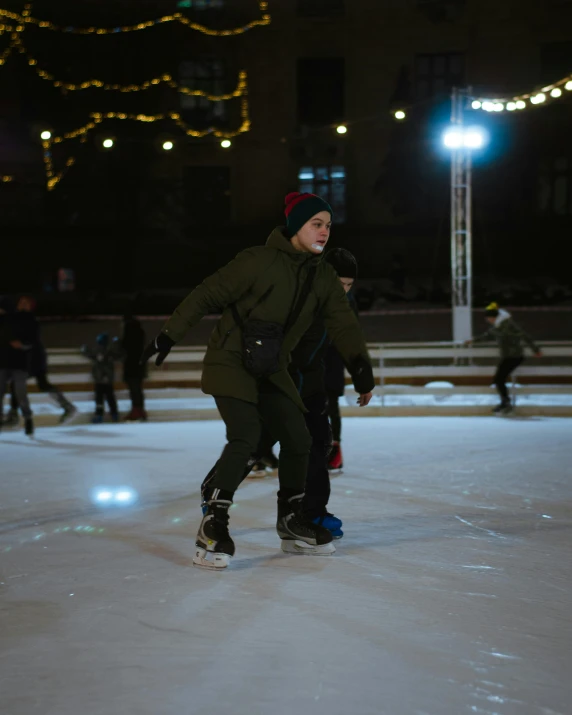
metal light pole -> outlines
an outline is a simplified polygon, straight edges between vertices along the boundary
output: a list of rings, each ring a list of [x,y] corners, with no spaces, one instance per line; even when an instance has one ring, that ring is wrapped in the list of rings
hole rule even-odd
[[[460,145],[452,148],[451,157],[451,250],[453,340],[459,343],[472,338],[472,170],[471,149],[463,141]],[[462,91],[454,87],[452,94],[452,110],[451,119],[452,125],[462,133],[464,122],[464,107],[465,97],[471,94],[469,90]]]

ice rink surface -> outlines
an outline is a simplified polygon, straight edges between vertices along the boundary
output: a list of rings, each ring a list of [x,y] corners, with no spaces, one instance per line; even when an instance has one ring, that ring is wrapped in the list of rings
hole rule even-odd
[[[343,519],[346,535],[331,558],[281,554],[274,527],[276,479],[250,480],[238,491],[230,521],[238,552],[227,572],[215,573],[192,568],[193,541],[200,517],[198,496],[200,481],[223,447],[223,423],[205,422],[89,426],[38,430],[34,442],[15,432],[0,434],[0,712],[4,715],[365,715],[570,715],[572,711],[572,419],[440,418],[356,418],[344,420],[344,472],[334,478],[331,510]],[[92,489],[130,488],[140,495],[137,506],[100,509],[90,504]]]

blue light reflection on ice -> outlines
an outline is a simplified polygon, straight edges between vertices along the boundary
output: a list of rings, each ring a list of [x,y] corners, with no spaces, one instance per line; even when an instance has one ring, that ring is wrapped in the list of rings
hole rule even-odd
[[[138,498],[137,492],[129,487],[123,487],[115,489],[104,487],[99,487],[91,492],[91,499],[94,504],[101,506],[128,506],[134,504]]]

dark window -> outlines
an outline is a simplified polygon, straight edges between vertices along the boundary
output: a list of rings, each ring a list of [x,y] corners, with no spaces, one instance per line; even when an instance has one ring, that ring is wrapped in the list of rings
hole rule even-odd
[[[313,193],[325,199],[331,205],[334,212],[334,223],[344,223],[346,220],[346,172],[344,166],[330,166],[328,167],[302,167],[299,171],[299,191],[302,193]]]
[[[226,81],[226,73],[224,64],[221,60],[214,58],[205,58],[205,59],[182,61],[179,68],[179,77],[181,86],[193,90],[200,90],[212,95],[221,95],[225,93]],[[185,120],[197,124],[208,125],[212,123],[221,124],[227,120],[227,106],[225,101],[211,101],[202,96],[188,95],[180,93],[181,107]]]
[[[300,123],[309,125],[334,123],[343,120],[345,111],[345,60],[341,58],[305,58],[298,60],[297,75],[298,99],[298,118]]]
[[[455,86],[460,86],[464,84],[464,55],[460,53],[450,53],[448,54],[421,54],[416,56],[415,71],[415,86],[417,98],[424,99],[447,93]]]
[[[183,180],[184,196],[188,224],[197,225],[218,225],[230,223],[231,216],[230,168],[225,166],[193,166],[184,168]]]
[[[565,77],[572,73],[572,40],[565,42],[561,42],[546,44],[541,47],[541,84],[549,84]]]
[[[344,4],[344,0],[297,0],[297,11],[299,16],[306,17],[326,17],[343,15],[345,10]]]
[[[545,162],[541,167],[538,186],[538,209],[541,214],[559,216],[572,215],[572,161],[566,157],[559,157],[550,161]]]
[[[461,17],[466,7],[467,0],[417,0],[417,9],[424,14],[427,19],[433,22],[449,22],[454,21]]]
[[[199,10],[214,9],[219,9],[224,8],[225,0],[178,0],[177,4],[177,8],[187,8]]]

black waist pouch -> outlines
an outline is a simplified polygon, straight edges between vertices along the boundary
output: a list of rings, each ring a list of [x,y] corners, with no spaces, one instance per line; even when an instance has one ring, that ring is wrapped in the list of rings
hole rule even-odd
[[[300,294],[298,301],[291,311],[285,326],[277,323],[247,318],[252,311],[268,298],[273,290],[273,285],[260,297],[256,303],[248,312],[245,320],[241,319],[235,305],[231,306],[235,321],[242,331],[242,356],[245,369],[253,376],[257,378],[264,378],[280,370],[280,356],[285,335],[298,318],[311,289],[317,268],[311,267]]]
[[[279,371],[279,362],[284,336],[284,329],[282,325],[272,322],[257,320],[248,320],[243,326],[242,332],[243,336],[243,343],[242,348],[244,365],[248,372],[255,377],[260,378],[265,377]]]

